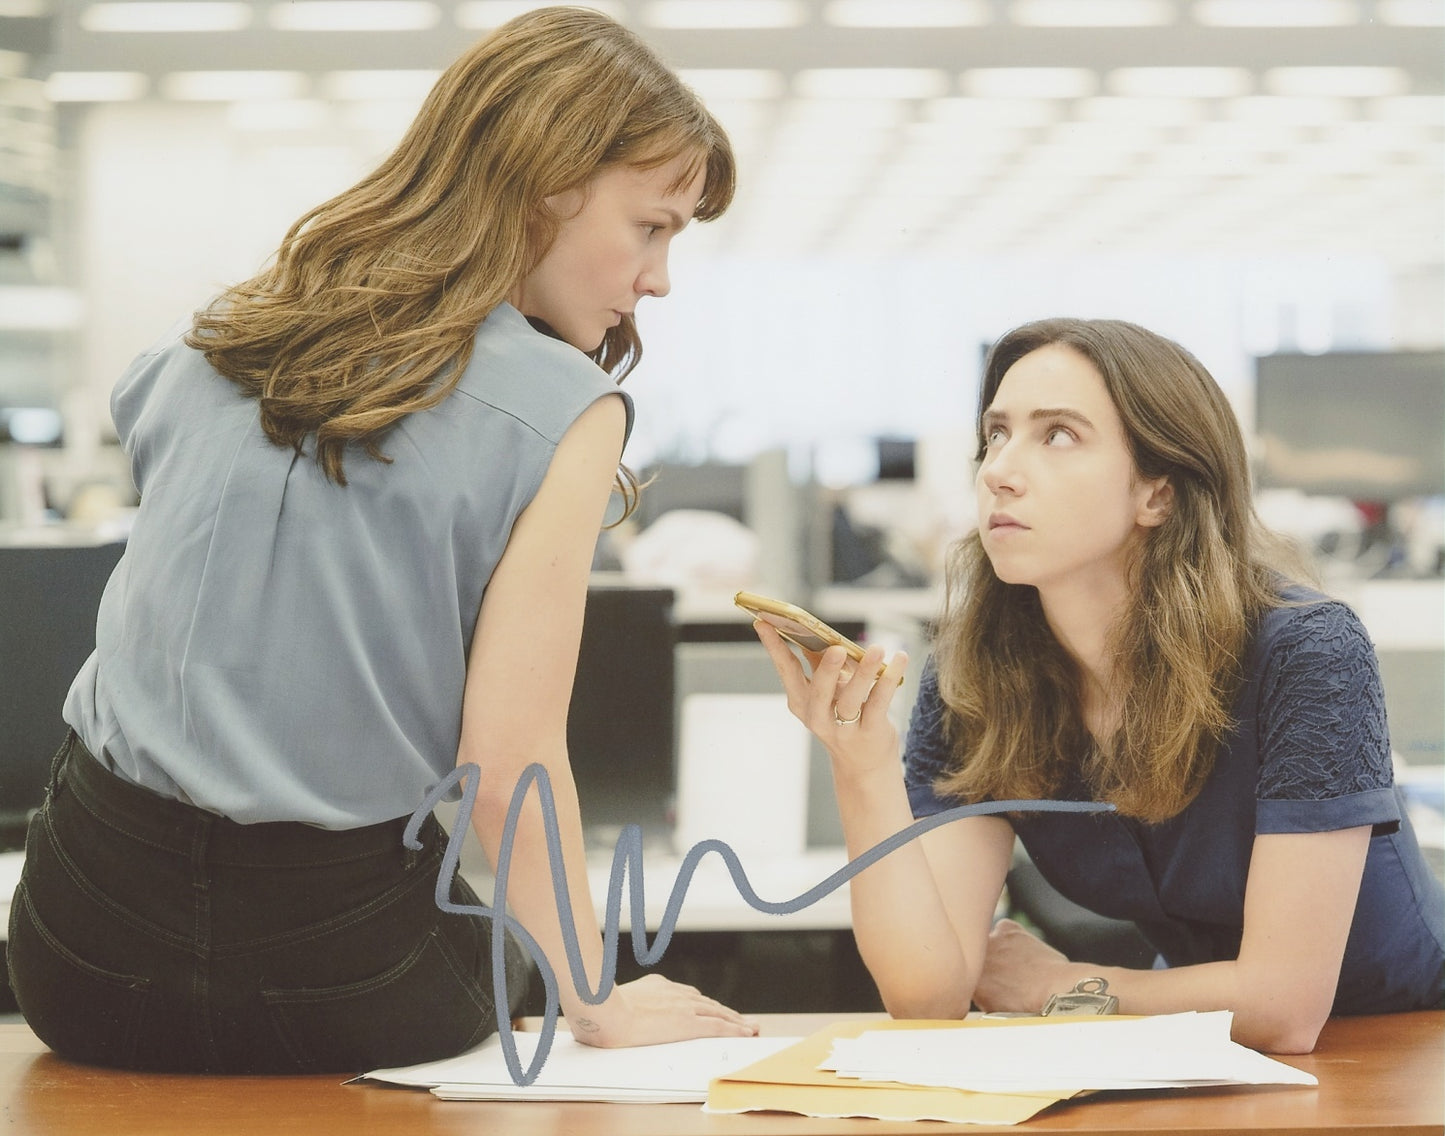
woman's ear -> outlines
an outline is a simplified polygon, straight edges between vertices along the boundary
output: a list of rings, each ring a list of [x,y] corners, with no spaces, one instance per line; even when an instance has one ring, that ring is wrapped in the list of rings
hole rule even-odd
[[[1174,503],[1174,489],[1167,475],[1143,482],[1141,487],[1144,492],[1136,516],[1136,523],[1143,527],[1158,527],[1170,516]]]

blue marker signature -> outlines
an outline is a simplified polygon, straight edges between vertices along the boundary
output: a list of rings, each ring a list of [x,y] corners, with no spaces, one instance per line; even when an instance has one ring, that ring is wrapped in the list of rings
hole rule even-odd
[[[539,763],[526,767],[511,796],[495,869],[496,880],[492,906],[452,903],[450,893],[476,797],[480,768],[474,762],[459,766],[428,795],[409,820],[402,838],[407,849],[421,850],[417,834],[426,817],[460,780],[463,798],[446,847],[435,888],[435,901],[440,911],[493,921],[491,944],[494,1005],[499,1008],[498,1027],[507,1069],[517,1086],[534,1083],[550,1051],[560,1007],[557,979],[538,943],[505,908],[512,847],[523,804],[535,784],[541,810],[558,913],[572,982],[579,997],[588,1004],[598,1004],[610,996],[615,980],[623,880],[628,877],[633,956],[642,967],[656,965],[670,941],[691,879],[701,859],[713,851],[723,859],[740,896],[757,912],[782,915],[798,912],[834,891],[870,865],[929,830],[965,817],[1016,811],[1082,813],[1112,811],[1113,805],[1096,802],[1013,800],[961,806],[918,820],[860,855],[816,885],[791,900],[767,901],[756,894],[735,851],[722,840],[708,839],[696,843],[685,855],[653,942],[649,947],[645,925],[642,831],[635,823],[624,827],[615,846],[605,909],[602,970],[596,991],[589,986],[572,911],[553,792],[547,772]],[[546,995],[543,1027],[531,1065],[523,1071],[509,1018],[503,927],[512,931],[537,963]]]

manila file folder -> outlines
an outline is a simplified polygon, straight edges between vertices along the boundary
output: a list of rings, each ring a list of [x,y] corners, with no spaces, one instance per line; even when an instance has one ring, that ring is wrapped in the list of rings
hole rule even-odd
[[[1038,1019],[1002,1020],[975,1021],[859,1020],[838,1022],[787,1048],[710,1083],[705,1108],[708,1112],[784,1111],[822,1118],[859,1117],[898,1121],[929,1119],[959,1123],[1009,1125],[1022,1122],[1072,1093],[981,1093],[958,1089],[911,1086],[890,1082],[874,1082],[842,1077],[817,1067],[829,1057],[835,1039],[856,1037],[872,1029],[956,1029],[965,1024],[982,1028],[1008,1028]]]

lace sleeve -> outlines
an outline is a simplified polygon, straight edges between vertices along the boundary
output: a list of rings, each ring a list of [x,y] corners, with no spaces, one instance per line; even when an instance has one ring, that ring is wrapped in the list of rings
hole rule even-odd
[[[904,758],[906,788],[914,816],[921,817],[935,814],[955,805],[956,801],[939,797],[934,788],[934,781],[945,773],[951,758],[951,752],[945,733],[945,719],[947,710],[940,697],[934,660],[930,656],[924,667],[907,734]]]
[[[1260,768],[1257,795],[1261,803],[1337,802],[1350,797],[1372,815],[1359,817],[1356,824],[1387,819],[1374,815],[1382,789],[1391,798],[1392,768],[1382,685],[1373,646],[1356,615],[1343,604],[1329,602],[1276,610],[1277,624],[1262,656],[1258,729]],[[1334,826],[1322,818],[1322,827]]]

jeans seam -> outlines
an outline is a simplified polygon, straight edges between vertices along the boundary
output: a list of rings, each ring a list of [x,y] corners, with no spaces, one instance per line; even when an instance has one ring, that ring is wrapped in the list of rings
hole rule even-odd
[[[360,905],[306,926],[294,928],[261,938],[235,942],[214,948],[214,956],[219,959],[293,946],[323,937],[361,921],[394,904],[402,902],[415,888],[433,883],[424,874],[413,873],[379,895],[370,898]]]
[[[190,939],[141,917],[113,900],[91,882],[65,848],[54,828],[48,808],[44,808],[37,818],[42,832],[66,875],[74,886],[111,916],[139,933],[156,938],[171,946],[186,948],[190,946]]]

